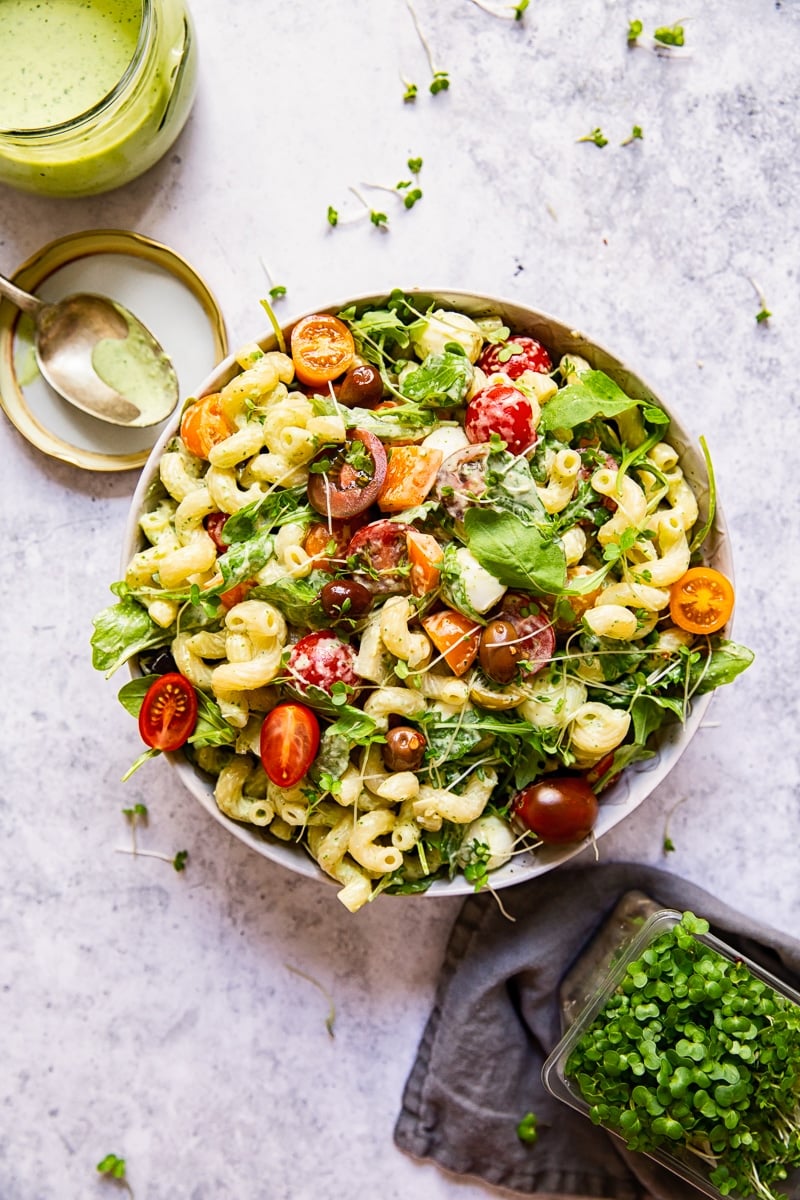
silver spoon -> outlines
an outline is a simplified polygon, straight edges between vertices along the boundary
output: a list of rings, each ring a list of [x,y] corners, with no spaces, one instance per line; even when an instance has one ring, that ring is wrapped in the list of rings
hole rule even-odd
[[[34,347],[39,368],[46,381],[68,402],[90,415],[116,425],[142,427],[158,424],[172,412],[180,398],[178,380],[170,359],[150,331],[131,313],[117,302],[96,294],[75,294],[50,304],[24,291],[0,274],[0,294],[33,318],[35,329]]]

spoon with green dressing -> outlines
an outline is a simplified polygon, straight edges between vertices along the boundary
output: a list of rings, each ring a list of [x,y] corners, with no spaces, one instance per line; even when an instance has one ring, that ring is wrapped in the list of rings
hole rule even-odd
[[[142,427],[158,424],[172,412],[180,398],[178,380],[170,359],[150,331],[131,313],[116,301],[94,294],[75,294],[55,302],[45,302],[24,291],[0,274],[0,294],[33,318],[35,330],[34,347],[38,366],[45,379],[64,399],[85,413],[116,425]]]

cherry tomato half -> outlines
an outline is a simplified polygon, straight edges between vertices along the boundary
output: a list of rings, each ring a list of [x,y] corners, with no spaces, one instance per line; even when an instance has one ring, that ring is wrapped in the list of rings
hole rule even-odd
[[[510,453],[517,455],[532,446],[538,440],[533,424],[533,412],[529,400],[515,387],[496,385],[484,389],[471,399],[466,410],[464,426],[469,441],[473,443],[484,443],[489,441],[493,433],[499,435],[506,444]]]
[[[318,720],[314,713],[304,705],[293,702],[286,702],[278,705],[269,712],[262,725],[260,736],[260,757],[267,777],[275,785],[284,788],[291,788],[302,779],[314,760],[320,742],[320,729]]]
[[[549,778],[528,786],[516,796],[512,804],[512,814],[519,824],[536,835],[546,844],[562,844],[583,840],[593,829],[598,813],[598,804],[595,794],[587,782],[579,777],[564,776]]]
[[[228,543],[224,539],[222,531],[229,517],[228,513],[215,512],[206,516],[203,521],[204,527],[216,546],[218,552],[223,553],[227,551],[229,547]]]
[[[318,512],[328,517],[341,520],[353,517],[369,508],[377,498],[386,477],[387,467],[387,454],[380,439],[370,432],[356,428],[344,446],[324,448],[312,462],[324,467],[324,471],[312,472],[309,476],[307,491],[310,503]]]
[[[212,447],[227,438],[234,432],[234,428],[223,411],[220,393],[212,393],[191,404],[185,411],[182,417],[180,429],[180,436],[189,452],[199,458],[206,459]]]
[[[699,634],[716,632],[726,624],[732,612],[734,603],[734,589],[727,577],[712,568],[700,566],[690,569],[672,585],[670,599],[670,614],[675,624],[686,631]]]
[[[141,737],[148,746],[163,751],[174,751],[184,745],[193,732],[197,722],[198,704],[196,692],[188,679],[177,671],[157,677],[147,690],[140,710],[138,722]]]
[[[329,314],[314,314],[301,319],[293,328],[290,341],[291,351],[297,377],[305,385],[317,386],[339,377],[351,366],[355,355],[354,340],[347,326],[338,318]]]
[[[443,656],[447,664],[456,676],[462,676],[474,662],[479,650],[481,630],[481,626],[463,614],[450,609],[443,609],[423,618],[421,623],[436,648]]]
[[[407,534],[412,527],[406,523],[385,519],[366,524],[355,533],[345,550],[346,558],[352,561],[355,577],[375,594],[406,593],[411,589],[408,574],[409,561],[407,542]]]
[[[491,344],[485,347],[480,356],[477,364],[488,376],[501,371],[511,379],[517,379],[526,371],[547,374],[552,370],[552,362],[550,356],[544,346],[534,338],[524,335],[513,335],[504,344]]]

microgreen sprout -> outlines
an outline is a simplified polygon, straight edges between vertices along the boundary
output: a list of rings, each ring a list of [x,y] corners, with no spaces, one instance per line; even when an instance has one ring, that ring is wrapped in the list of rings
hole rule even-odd
[[[328,224],[334,227],[339,224],[339,213],[333,206],[329,205],[327,211],[327,218]]]
[[[627,35],[627,41],[629,46],[635,45],[639,37],[643,31],[643,24],[641,20],[637,19],[630,20]]]
[[[517,1136],[520,1141],[531,1144],[535,1143],[538,1139],[537,1118],[533,1112],[529,1110],[517,1124],[516,1130]]]
[[[430,46],[423,32],[415,9],[410,0],[406,0],[406,4],[413,21],[416,32],[425,53],[428,63],[432,78],[429,87],[430,93],[434,95],[441,91],[449,89],[450,83],[448,72],[436,66]],[[414,84],[414,95],[412,99],[416,96],[416,87]]]
[[[673,928],[657,936],[626,969],[626,973],[570,1053],[564,1069],[589,1106],[591,1120],[619,1132],[630,1150],[648,1152],[666,1150],[681,1161],[706,1164],[709,1181],[725,1195],[757,1196],[764,1200],[779,1200],[775,1188],[800,1161],[800,1006],[754,975],[742,961],[724,955],[702,940],[709,929],[708,922],[687,911]]]
[[[676,23],[671,26],[662,26],[656,29],[653,34],[654,40],[664,46],[671,46],[681,47],[685,45],[684,28],[680,23]]]
[[[530,0],[521,0],[515,5],[504,5],[501,9],[484,2],[484,0],[472,0],[470,1],[483,11],[490,15],[503,20],[518,21],[522,20],[525,12],[529,6]]]
[[[643,131],[641,126],[634,124],[630,134],[619,144],[623,146],[631,144],[636,140],[643,140]]]
[[[670,836],[670,823],[673,815],[679,806],[684,803],[687,797],[681,797],[669,810],[666,815],[664,827],[663,842],[663,852],[667,854],[675,851],[676,847]]]
[[[287,290],[286,286],[280,284],[276,284],[269,268],[262,257],[259,260],[266,276],[269,287],[269,298],[274,301],[285,297]]]
[[[760,310],[755,314],[755,319],[758,324],[762,324],[768,321],[773,316],[772,312],[768,309],[763,291],[757,283],[751,279],[750,282],[754,289],[760,305]]]
[[[576,139],[577,143],[590,142],[601,148],[608,144],[608,140],[604,135],[601,128],[597,127],[588,134]]]
[[[151,857],[170,863],[177,872],[184,871],[189,852],[185,850],[178,851],[173,857],[162,853],[140,849],[137,843],[137,828],[139,824],[143,826],[147,824],[148,816],[148,810],[144,804],[138,803],[130,807],[121,809],[130,825],[132,842],[130,848],[117,847],[115,851],[137,857]]]
[[[330,1038],[334,1039],[334,1026],[336,1015],[334,1001],[327,989],[317,980],[312,976],[302,970],[287,963],[286,966],[287,970],[310,983],[322,993],[329,1003],[329,1009],[325,1021],[325,1027]]]
[[[418,94],[418,84],[407,79],[401,75],[401,79],[405,89],[402,98],[404,103],[412,103],[416,101]]]
[[[417,175],[421,171],[423,164],[423,159],[420,157],[410,157],[407,161],[407,166],[409,170],[413,175]]]
[[[132,1190],[126,1176],[126,1160],[115,1154],[106,1154],[96,1166],[97,1172],[106,1178],[120,1184],[133,1196]]]

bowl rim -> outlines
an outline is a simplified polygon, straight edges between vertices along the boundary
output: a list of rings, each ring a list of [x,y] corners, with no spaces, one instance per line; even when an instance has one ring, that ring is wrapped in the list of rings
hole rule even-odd
[[[509,323],[515,332],[539,334],[550,350],[557,344],[559,357],[571,350],[611,376],[632,398],[652,400],[669,415],[668,440],[675,448],[700,503],[701,519],[709,487],[705,464],[696,447],[697,442],[680,417],[636,371],[598,341],[551,314],[515,300],[486,293],[446,287],[414,287],[363,292],[338,302],[313,307],[279,324],[287,343],[291,328],[306,316],[383,303],[395,293],[432,300],[438,306],[478,315],[515,315]],[[534,878],[569,861],[617,825],[644,802],[678,762],[705,717],[713,691],[693,699],[688,719],[682,726],[668,725],[656,733],[656,757],[632,764],[603,794],[595,830],[586,840],[564,846],[541,847],[523,856],[515,857],[492,874],[492,889],[496,891]],[[164,755],[181,782],[209,814],[240,841],[270,861],[308,878],[337,887],[336,881],[327,876],[302,846],[271,839],[266,831],[231,819],[218,809],[209,780],[178,751]],[[218,363],[174,415],[151,450],[137,482],[124,528],[120,568],[122,576],[141,541],[138,523],[149,488],[156,477],[162,453],[179,428],[182,412],[195,400],[219,389],[241,370],[234,350]],[[714,546],[710,557],[733,581],[733,567],[727,523],[718,497],[706,545]],[[464,896],[473,894],[474,888],[462,875],[434,881],[422,896]],[[266,352],[280,348],[275,328],[271,326],[250,341]],[[135,661],[127,663],[132,678],[139,674]],[[627,798],[633,785],[637,785],[634,799]],[[724,631],[729,636],[733,622],[729,622]],[[690,463],[682,462],[689,453]]]

